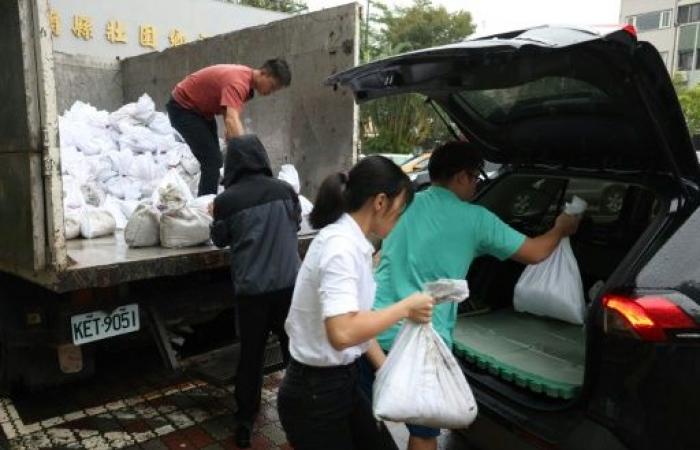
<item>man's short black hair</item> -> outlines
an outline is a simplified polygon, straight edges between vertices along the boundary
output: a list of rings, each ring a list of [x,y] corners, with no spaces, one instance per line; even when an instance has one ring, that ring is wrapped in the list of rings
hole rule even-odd
[[[280,83],[280,87],[288,87],[291,83],[291,73],[287,62],[283,59],[275,58],[266,61],[260,68],[262,72],[266,73],[276,79]]]
[[[450,141],[436,148],[432,153],[429,162],[428,169],[431,181],[446,182],[450,180],[454,175],[463,170],[473,171],[481,171],[484,166],[484,161],[481,153],[478,148],[467,142],[461,141]]]

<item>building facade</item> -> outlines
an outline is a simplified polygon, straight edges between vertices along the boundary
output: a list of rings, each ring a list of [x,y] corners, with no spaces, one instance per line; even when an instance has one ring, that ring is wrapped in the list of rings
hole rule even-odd
[[[49,0],[49,19],[55,51],[64,53],[109,59],[122,58],[152,51],[159,51],[199,39],[267,23],[289,17],[289,14],[238,5],[216,0],[99,0]]]
[[[620,22],[634,25],[637,30],[639,39],[651,42],[659,51],[671,75],[678,74],[690,84],[694,85],[700,82],[700,1],[696,0],[621,0]]]

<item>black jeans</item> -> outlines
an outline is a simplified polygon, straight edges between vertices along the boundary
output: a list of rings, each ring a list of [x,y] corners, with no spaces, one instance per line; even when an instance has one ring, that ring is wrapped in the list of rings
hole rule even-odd
[[[166,106],[171,124],[182,136],[201,165],[201,172],[198,190],[198,196],[217,193],[221,166],[224,164],[218,138],[216,121],[207,119],[195,112],[183,107],[171,98]]]
[[[397,448],[387,429],[374,419],[370,404],[359,388],[357,364],[322,368],[308,366],[291,359],[278,394],[278,409],[281,422],[290,443],[296,450],[376,450]]]
[[[270,332],[274,332],[279,340],[285,365],[289,362],[288,338],[283,326],[290,307],[293,292],[293,288],[273,292],[254,296],[239,296],[237,300],[237,311],[241,350],[239,364],[235,380],[235,391],[234,395],[238,408],[236,414],[237,423],[252,426],[260,407],[265,349]]]

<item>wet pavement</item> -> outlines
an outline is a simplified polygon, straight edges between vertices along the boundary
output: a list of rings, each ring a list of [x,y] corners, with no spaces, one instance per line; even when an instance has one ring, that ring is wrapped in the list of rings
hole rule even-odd
[[[147,450],[238,449],[233,440],[235,404],[232,385],[219,387],[205,383],[192,375],[167,373],[160,369],[148,367],[146,361],[158,361],[153,357],[146,357],[140,370],[132,370],[141,362],[134,360],[131,367],[104,369],[91,380],[78,384],[39,392],[15,395],[13,399],[0,397],[0,425],[3,435],[0,439],[0,448],[19,449],[139,449]],[[252,449],[291,449],[279,422],[276,405],[276,392],[282,377],[281,371],[266,376],[262,396],[261,412],[257,421],[252,441]],[[446,450],[468,449],[462,438],[458,433],[444,432],[440,439],[440,448]],[[391,424],[390,428],[400,448],[405,448],[407,434],[402,424]]]

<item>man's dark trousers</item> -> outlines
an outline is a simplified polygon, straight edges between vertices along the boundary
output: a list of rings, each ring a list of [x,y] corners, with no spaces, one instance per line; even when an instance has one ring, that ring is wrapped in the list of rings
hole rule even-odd
[[[201,172],[198,190],[198,196],[210,194],[217,194],[220,173],[220,169],[223,165],[223,159],[218,138],[216,121],[207,119],[199,114],[183,107],[171,98],[166,106],[171,124],[182,136],[201,165]]]
[[[284,329],[284,324],[289,311],[294,288],[290,288],[274,292],[252,296],[238,296],[237,301],[237,307],[238,321],[241,349],[240,359],[235,381],[235,398],[237,405],[236,419],[238,423],[252,427],[254,421],[260,407],[264,359],[266,344],[271,331],[277,335],[281,348],[285,367],[289,360],[288,337]]]

